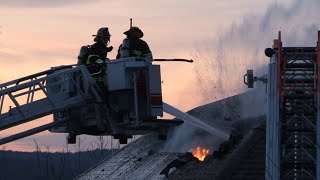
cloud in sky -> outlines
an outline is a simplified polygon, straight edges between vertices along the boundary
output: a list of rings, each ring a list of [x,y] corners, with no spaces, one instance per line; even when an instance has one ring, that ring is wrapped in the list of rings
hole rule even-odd
[[[28,6],[32,7],[45,6],[61,6],[73,4],[87,3],[91,3],[101,1],[99,0],[88,1],[86,0],[0,0],[0,4],[3,6]]]

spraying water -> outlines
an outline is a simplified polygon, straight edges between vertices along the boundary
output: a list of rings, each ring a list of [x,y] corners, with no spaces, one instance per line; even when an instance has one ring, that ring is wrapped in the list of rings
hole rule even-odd
[[[228,140],[230,135],[216,128],[212,127],[211,126],[196,118],[184,112],[183,112],[176,108],[164,102],[163,103],[163,108],[165,112],[177,117],[183,120],[192,125],[202,129],[221,138],[225,140]]]
[[[241,22],[232,24],[228,30],[222,31],[212,40],[197,46],[197,50],[193,55],[192,59],[197,59],[194,63],[199,90],[203,98],[203,103],[208,103],[247,91],[242,79],[247,69],[254,69],[255,75],[259,77],[267,72],[267,64],[269,60],[264,53],[264,49],[272,46],[273,39],[277,38],[279,29],[282,31],[282,38],[284,44],[292,46],[308,46],[312,47],[316,46],[314,39],[317,39],[317,32],[320,27],[320,18],[319,14],[320,0],[293,0],[290,6],[285,6],[280,3],[274,3],[267,7],[264,14],[247,14]]]

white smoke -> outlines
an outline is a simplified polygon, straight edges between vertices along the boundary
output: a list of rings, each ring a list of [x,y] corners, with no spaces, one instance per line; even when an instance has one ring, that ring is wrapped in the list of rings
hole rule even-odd
[[[197,74],[200,89],[204,102],[210,102],[243,92],[247,89],[243,82],[243,77],[247,69],[255,69],[255,75],[259,76],[266,73],[267,67],[268,59],[264,54],[264,49],[273,45],[273,39],[278,39],[278,31],[281,31],[283,44],[285,46],[316,46],[317,36],[317,32],[320,26],[320,18],[319,13],[320,1],[316,0],[301,0],[294,1],[290,7],[285,7],[281,5],[277,4],[270,5],[267,9],[264,15],[248,15],[244,17],[241,23],[232,25],[228,31],[222,33],[211,43],[200,47],[194,55],[195,63],[195,70]]]
[[[317,33],[320,27],[320,17],[317,10],[320,6],[320,1],[316,0],[295,0],[288,8],[278,4],[271,4],[263,15],[248,15],[244,17],[242,22],[238,24],[233,24],[228,31],[222,33],[211,43],[198,48],[192,59],[196,59],[195,64],[195,70],[197,75],[199,90],[203,98],[204,103],[208,103],[247,91],[247,87],[243,84],[243,77],[247,69],[254,69],[255,76],[260,76],[267,73],[267,66],[269,59],[264,54],[265,48],[272,47],[274,39],[278,39],[278,31],[281,31],[283,46],[316,46],[317,38]],[[206,147],[214,146],[220,143],[218,139],[209,135],[204,136],[197,129],[184,124],[175,131],[172,137],[165,146],[164,151],[187,151],[196,145],[200,145]],[[249,118],[264,114],[266,109],[266,86],[260,83],[256,85],[256,89],[244,96],[240,97],[238,106],[234,108],[239,114],[239,119],[231,118],[232,121]],[[248,128],[253,128],[257,123],[254,117],[254,120],[236,122],[247,132]],[[221,111],[227,114],[232,111],[232,107],[228,107],[227,100]],[[223,119],[219,119],[220,123],[216,124],[224,124]],[[212,117],[212,120],[217,121],[217,117]]]

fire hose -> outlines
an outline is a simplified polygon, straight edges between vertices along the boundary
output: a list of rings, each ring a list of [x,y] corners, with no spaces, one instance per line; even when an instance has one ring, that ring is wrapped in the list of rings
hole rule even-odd
[[[191,60],[185,59],[153,59],[153,61],[174,61],[187,62],[193,63],[193,62],[192,58]]]

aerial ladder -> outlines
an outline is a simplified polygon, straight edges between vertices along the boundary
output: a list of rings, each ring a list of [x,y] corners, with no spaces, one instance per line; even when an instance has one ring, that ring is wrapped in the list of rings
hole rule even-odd
[[[318,31],[318,40],[315,47],[284,47],[281,38],[281,32],[278,33],[278,39],[274,40],[273,47],[265,50],[266,56],[270,57],[270,62],[268,66],[268,73],[267,77],[254,78],[253,70],[248,70],[245,76],[245,83],[252,88],[254,81],[260,80],[267,83],[267,90],[268,100],[266,130],[266,173],[265,178],[275,180],[279,179],[312,180],[320,179],[320,148],[319,144],[320,140],[320,72],[320,31]]]
[[[54,67],[48,70],[31,75],[8,82],[0,84],[0,131],[49,115],[53,114],[53,122],[0,139],[0,145],[44,131],[49,130],[54,133],[68,133],[68,143],[75,143],[77,135],[83,134],[94,135],[110,135],[119,140],[121,144],[127,143],[127,139],[132,137],[132,135],[141,135],[154,132],[158,133],[160,139],[166,139],[166,135],[168,127],[179,125],[184,122],[180,120],[173,120],[159,119],[163,114],[160,65],[151,64],[154,61],[181,61],[192,62],[192,60],[178,59],[155,59],[136,57],[130,57],[114,60],[107,60],[99,66],[104,75],[105,86],[100,88],[96,83],[88,69],[90,67],[83,65],[70,65]],[[105,88],[105,92],[100,89]]]
[[[98,87],[85,66],[76,67],[72,66],[63,66],[51,68],[51,69],[11,81],[6,83],[0,84],[0,131],[31,121],[50,114],[56,113],[61,116],[64,110],[73,107],[80,107],[92,102],[96,102],[98,103],[102,101],[100,96],[98,93]],[[66,120],[57,121],[14,135],[10,137],[1,139],[0,144],[4,144],[51,128],[68,123],[70,119],[64,119]],[[58,93],[51,93],[50,90],[54,90]],[[9,107],[5,107],[6,104]]]

